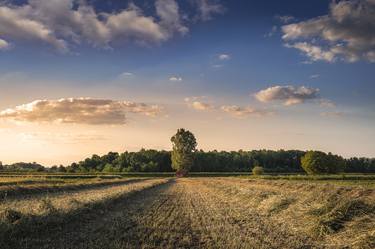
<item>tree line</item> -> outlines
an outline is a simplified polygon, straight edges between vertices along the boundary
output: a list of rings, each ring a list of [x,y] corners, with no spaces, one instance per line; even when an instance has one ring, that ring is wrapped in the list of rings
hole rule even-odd
[[[130,152],[126,151],[122,153],[110,152],[101,156],[97,155],[93,155],[79,162],[75,162],[69,165],[54,166],[50,168],[45,167],[37,163],[17,163],[9,165],[2,165],[0,162],[0,170],[7,171],[33,171],[85,173],[108,172],[173,172],[171,156],[171,151],[147,149],[142,149],[137,152]],[[301,159],[307,152],[299,150],[280,150],[276,151],[272,150],[232,151],[208,151],[198,150],[194,152],[193,162],[190,169],[191,172],[249,172],[256,166],[262,166],[265,172],[276,173],[302,173],[304,171],[301,165]],[[349,173],[375,173],[375,158],[359,158],[355,157],[347,159],[342,159],[343,171]]]

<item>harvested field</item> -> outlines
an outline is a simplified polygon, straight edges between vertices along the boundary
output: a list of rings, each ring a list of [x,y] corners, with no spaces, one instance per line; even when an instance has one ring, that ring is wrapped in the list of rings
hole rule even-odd
[[[0,248],[160,248],[375,248],[375,189],[356,186],[342,186],[326,183],[316,183],[300,181],[230,178],[200,178],[162,179],[145,179],[102,187],[63,191],[54,193],[7,199],[1,203],[0,228]]]

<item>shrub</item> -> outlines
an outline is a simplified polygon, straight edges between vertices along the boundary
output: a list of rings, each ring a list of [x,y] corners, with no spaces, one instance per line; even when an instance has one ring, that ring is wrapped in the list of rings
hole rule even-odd
[[[255,166],[252,170],[253,175],[261,175],[265,172],[264,171],[263,167],[257,166]]]

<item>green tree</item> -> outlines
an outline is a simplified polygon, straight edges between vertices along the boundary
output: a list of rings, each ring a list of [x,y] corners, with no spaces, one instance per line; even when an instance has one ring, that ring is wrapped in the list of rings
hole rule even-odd
[[[332,153],[327,154],[323,152],[319,151],[308,151],[301,159],[301,165],[304,170],[309,174],[332,174],[337,173],[343,170],[344,162],[343,158],[339,156],[331,154]]]
[[[172,168],[177,171],[177,175],[183,176],[187,174],[191,168],[193,164],[194,160],[194,153],[196,150],[197,143],[194,135],[190,131],[183,129],[178,129],[176,134],[170,139],[173,145],[173,149],[171,154]]]

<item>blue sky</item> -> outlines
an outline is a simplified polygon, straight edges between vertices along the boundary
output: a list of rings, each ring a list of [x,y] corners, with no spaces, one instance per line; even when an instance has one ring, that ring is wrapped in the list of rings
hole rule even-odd
[[[0,131],[14,145],[0,151],[0,158],[5,161],[26,160],[39,160],[48,164],[72,161],[92,153],[104,153],[109,150],[136,149],[143,147],[169,148],[169,136],[180,126],[191,125],[186,127],[199,135],[198,140],[204,149],[255,149],[259,148],[282,149],[319,149],[349,156],[374,156],[375,136],[372,128],[375,123],[374,106],[375,84],[374,80],[375,44],[374,18],[375,6],[370,0],[340,1],[333,3],[329,1],[230,1],[201,0],[181,1],[168,0],[148,1],[63,1],[29,0],[25,1],[0,1],[0,113]],[[55,147],[55,151],[35,158],[30,152],[35,145]],[[87,141],[73,142],[75,135],[90,130]],[[113,101],[103,117],[101,108],[107,103],[100,100]],[[75,115],[95,110],[89,120]],[[11,150],[24,150],[25,157],[17,158]],[[231,129],[250,131],[247,135],[231,133]],[[67,137],[64,141],[53,139],[59,134]],[[131,101],[135,106],[123,105],[122,101]],[[152,137],[155,131],[167,137]],[[216,140],[216,134],[223,134],[223,140]],[[88,104],[88,98],[100,101]],[[40,106],[34,100],[46,100]],[[112,135],[114,139],[98,139]],[[26,140],[29,145],[17,146]],[[21,106],[30,103],[29,107]]]

